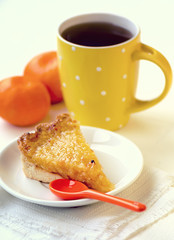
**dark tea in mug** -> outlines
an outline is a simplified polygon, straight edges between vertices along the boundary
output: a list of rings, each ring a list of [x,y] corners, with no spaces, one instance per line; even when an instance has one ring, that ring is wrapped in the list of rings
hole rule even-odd
[[[85,46],[98,47],[114,45],[119,44],[128,40],[132,37],[132,33],[126,29],[116,25],[110,23],[104,22],[90,22],[86,23],[81,23],[70,27],[64,30],[61,34],[63,38],[72,43]]]

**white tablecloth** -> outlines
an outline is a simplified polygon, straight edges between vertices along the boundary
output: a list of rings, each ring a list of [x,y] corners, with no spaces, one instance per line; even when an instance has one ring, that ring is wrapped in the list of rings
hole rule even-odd
[[[47,207],[25,202],[9,195],[1,189],[0,192],[1,196],[0,205],[0,227],[10,228],[12,233],[22,239],[37,239],[60,239],[65,240],[69,239],[76,240],[76,239],[83,240],[93,240],[98,239],[102,240],[107,239],[128,239],[142,231],[146,228],[167,215],[174,209],[174,189],[172,186],[174,183],[174,177],[169,177],[166,173],[154,168],[148,168],[145,166],[141,175],[135,183],[118,195],[121,197],[138,201],[143,202],[147,207],[146,211],[140,213],[130,211],[111,204],[98,202],[92,205],[75,208],[61,208]]]

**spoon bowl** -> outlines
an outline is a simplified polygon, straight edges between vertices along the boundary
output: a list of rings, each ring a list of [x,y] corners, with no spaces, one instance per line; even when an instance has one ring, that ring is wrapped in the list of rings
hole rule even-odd
[[[50,190],[57,196],[65,200],[71,200],[83,198],[85,197],[82,197],[83,193],[84,190],[88,190],[88,187],[84,184],[78,181],[71,180],[67,179],[58,179],[53,181],[49,184],[49,186]]]
[[[108,195],[110,194],[101,193],[97,191],[90,189],[84,184],[78,181],[66,179],[57,179],[51,182],[50,181],[49,187],[52,193],[61,198],[65,200],[72,200],[84,198],[90,198],[110,203],[135,211],[140,212],[145,210],[146,206],[144,204],[134,201],[121,198],[114,196]]]

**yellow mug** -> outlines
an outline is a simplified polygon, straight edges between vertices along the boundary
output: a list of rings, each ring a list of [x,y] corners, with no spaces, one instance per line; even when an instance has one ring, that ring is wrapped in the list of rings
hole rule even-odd
[[[128,121],[131,113],[137,112],[148,108],[156,104],[164,98],[170,89],[172,81],[172,71],[168,62],[164,56],[156,50],[140,42],[140,31],[136,24],[126,18],[112,14],[102,13],[96,13],[94,14],[86,14],[70,18],[61,23],[58,29],[57,41],[58,49],[58,61],[60,72],[60,76],[65,103],[69,111],[74,118],[80,121],[80,124],[94,126],[111,130],[115,130],[124,126]],[[68,29],[74,31],[72,27],[81,24],[89,24],[96,23],[113,24],[121,28],[125,29],[131,33],[131,37],[121,43],[101,46],[87,46],[72,42],[63,37],[63,33]],[[163,71],[165,78],[165,85],[162,93],[155,99],[146,101],[138,100],[135,95],[137,85],[139,64],[140,59],[148,60],[158,65]]]

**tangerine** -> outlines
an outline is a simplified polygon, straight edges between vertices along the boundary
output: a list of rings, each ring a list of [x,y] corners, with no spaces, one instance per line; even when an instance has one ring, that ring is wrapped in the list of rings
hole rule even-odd
[[[54,104],[62,101],[63,99],[60,80],[58,67],[57,54],[54,50],[50,52],[46,52],[38,55],[31,59],[24,69],[24,75],[26,79],[29,78],[30,80],[42,82],[47,88],[51,98],[51,103]]]
[[[38,122],[44,118],[48,112],[50,107],[50,97],[48,92],[46,88],[43,84],[39,82],[27,81],[21,76],[17,76],[9,78],[0,81],[0,116],[11,124],[19,126],[26,126],[34,124]]]

